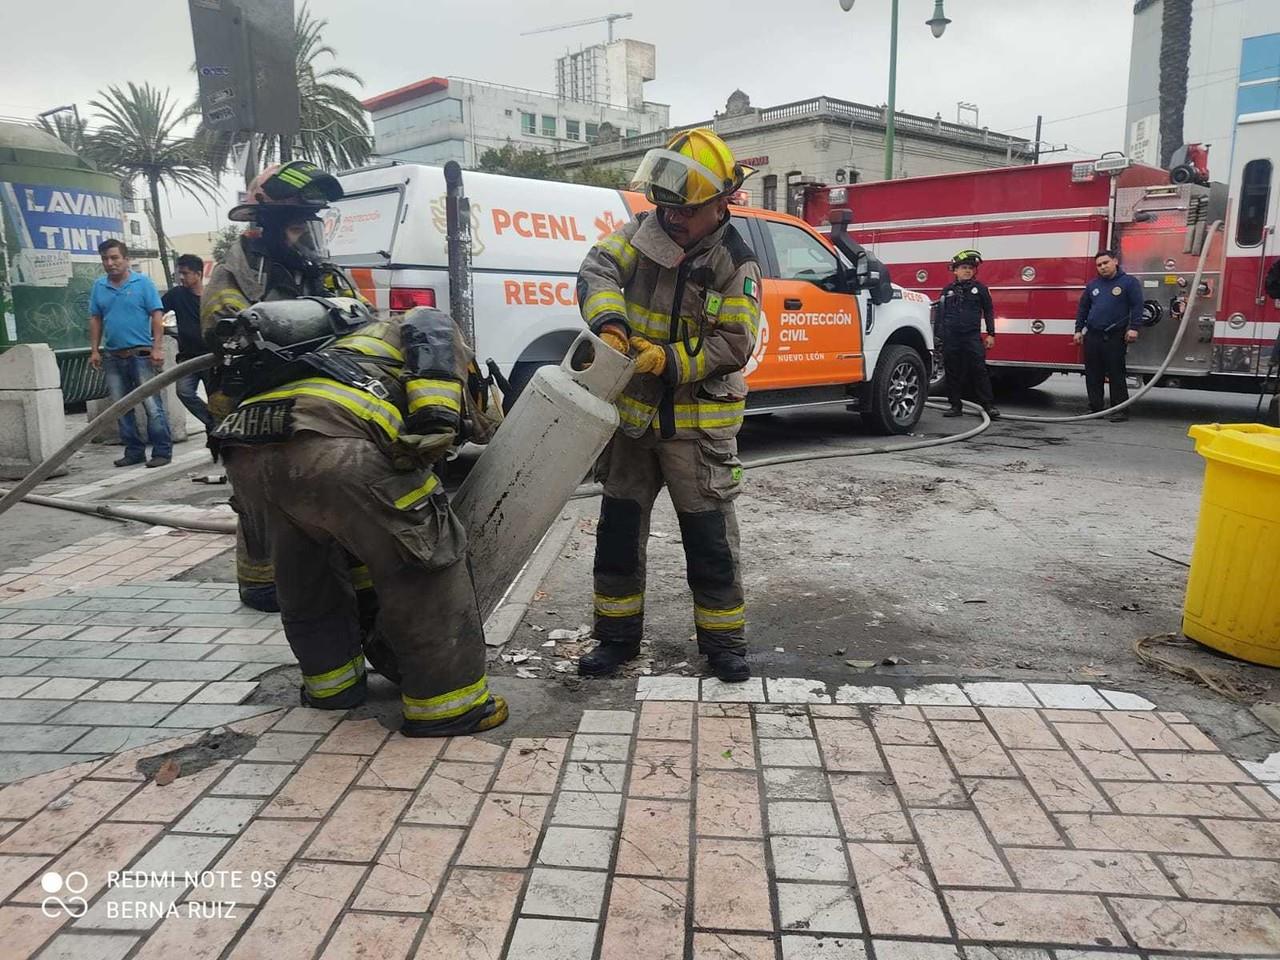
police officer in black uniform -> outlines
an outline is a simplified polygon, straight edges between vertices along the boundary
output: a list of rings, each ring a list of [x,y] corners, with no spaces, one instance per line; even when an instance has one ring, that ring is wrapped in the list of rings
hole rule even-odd
[[[962,399],[967,386],[971,386],[976,400],[993,420],[999,418],[986,365],[986,351],[995,345],[994,308],[988,288],[976,278],[977,269],[982,261],[980,253],[972,249],[965,249],[956,253],[949,263],[955,280],[943,289],[938,302],[939,316],[938,328],[941,339],[950,409],[943,413],[943,417],[956,417],[962,414]],[[981,334],[984,322],[986,329],[985,339]]]

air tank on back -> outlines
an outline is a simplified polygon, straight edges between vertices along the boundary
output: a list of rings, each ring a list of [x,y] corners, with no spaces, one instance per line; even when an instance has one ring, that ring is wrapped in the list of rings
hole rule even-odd
[[[614,434],[619,418],[613,403],[632,377],[634,362],[584,330],[559,366],[544,366],[537,371],[451,502],[454,510],[468,532],[479,607],[484,618],[490,614]],[[585,355],[591,358],[589,367],[574,362]]]

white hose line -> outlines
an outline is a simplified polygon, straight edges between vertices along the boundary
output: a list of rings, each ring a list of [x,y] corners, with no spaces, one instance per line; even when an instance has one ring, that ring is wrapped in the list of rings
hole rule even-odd
[[[1224,223],[1218,219],[1209,227],[1191,288],[1191,293],[1183,313],[1182,320],[1166,357],[1152,378],[1121,404],[1099,411],[1086,414],[1060,417],[1007,414],[1002,414],[1001,419],[1015,422],[1068,423],[1082,422],[1112,416],[1131,405],[1156,386],[1171,363],[1181,344],[1182,338],[1192,318],[1199,294],[1199,289],[1207,258],[1214,236]]]
[[[213,355],[206,355],[185,361],[159,373],[111,405],[56,451],[37,466],[15,486],[0,498],[0,514],[4,513],[27,496],[36,486],[51,475],[78,450],[95,437],[106,423],[121,416],[143,400],[155,394],[184,375],[211,368],[215,362]]]

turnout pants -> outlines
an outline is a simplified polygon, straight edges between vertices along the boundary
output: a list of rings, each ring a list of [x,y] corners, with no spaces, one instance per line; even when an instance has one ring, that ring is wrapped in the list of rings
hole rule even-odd
[[[594,635],[603,643],[639,644],[642,638],[646,568],[646,552],[652,506],[665,483],[677,513],[686,559],[686,577],[694,598],[694,618],[700,652],[745,650],[745,604],[739,569],[739,534],[733,502],[741,487],[741,468],[735,440],[681,439],[664,440],[651,433],[635,440],[618,431],[596,469],[604,484],[594,566]]]
[[[1105,408],[1104,397],[1104,380],[1110,380],[1110,392],[1111,406],[1119,405],[1128,399],[1126,375],[1126,358],[1127,348],[1124,329],[1118,328],[1108,333],[1090,330],[1086,332],[1084,343],[1085,375],[1089,406],[1092,411],[1099,411]]]
[[[285,633],[312,699],[332,696],[358,682],[365,672],[356,590],[350,556],[362,558],[377,592],[376,633],[390,649],[400,670],[403,712],[407,720],[448,722],[488,701],[483,632],[467,558],[465,535],[434,475],[427,471],[396,471],[376,445],[368,440],[301,433],[285,443],[229,447],[226,465],[235,493],[243,531],[266,542]]]
[[[943,356],[949,403],[954,408],[959,409],[966,392],[971,388],[975,401],[986,410],[995,405],[989,374],[985,361],[985,348],[979,338],[969,337],[954,338],[948,337],[944,342]]]

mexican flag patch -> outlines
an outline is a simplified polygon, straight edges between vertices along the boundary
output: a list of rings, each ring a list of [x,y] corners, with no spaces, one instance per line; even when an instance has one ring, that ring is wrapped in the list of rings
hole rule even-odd
[[[759,298],[759,286],[757,282],[754,278],[748,277],[744,279],[743,294],[758,302]]]

